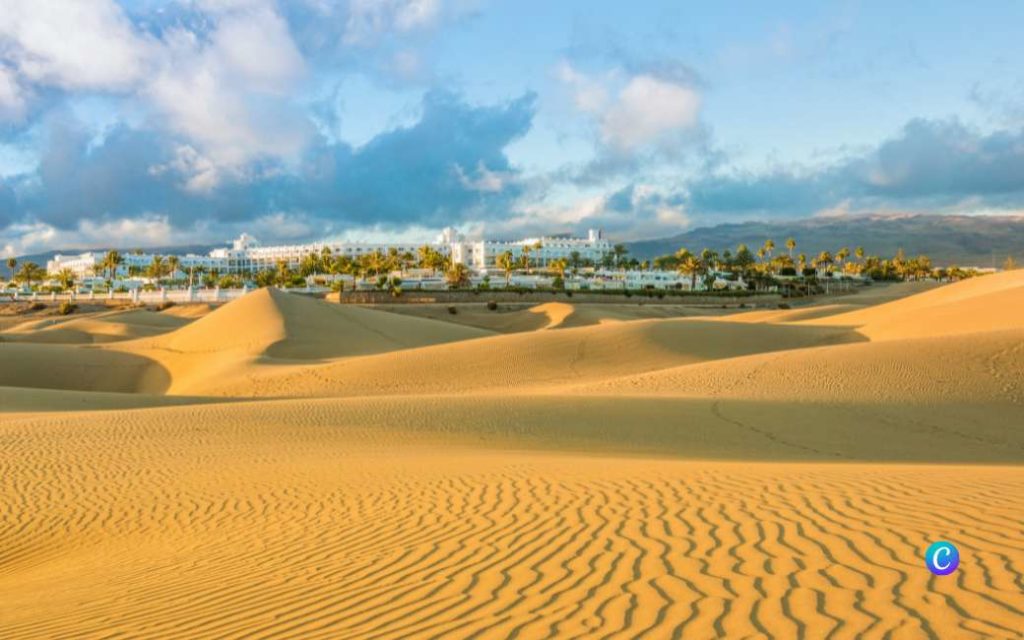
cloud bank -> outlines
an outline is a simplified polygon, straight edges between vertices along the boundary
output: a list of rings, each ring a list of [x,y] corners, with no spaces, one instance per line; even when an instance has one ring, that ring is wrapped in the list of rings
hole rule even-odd
[[[276,239],[298,239],[336,234],[428,232],[450,224],[502,236],[604,228],[619,240],[672,235],[690,225],[758,218],[796,217],[841,211],[978,211],[1024,209],[1024,132],[1019,118],[1002,118],[998,129],[978,130],[958,119],[915,119],[881,142],[827,164],[772,165],[760,170],[738,170],[716,143],[711,124],[714,85],[678,58],[649,59],[615,50],[611,55],[552,54],[540,95],[528,85],[478,101],[453,76],[432,71],[428,44],[449,26],[487,9],[474,0],[181,0],[164,3],[79,0],[63,3],[8,0],[0,14],[0,252],[11,253],[56,246],[165,244],[219,240],[245,229]],[[411,95],[403,124],[371,130],[358,146],[338,138],[340,87],[356,76],[379,91]],[[516,145],[537,134],[538,113],[560,100],[589,154],[549,171],[516,165]],[[1011,98],[1000,98],[1000,111],[1014,113]],[[978,90],[976,100],[995,101]]]

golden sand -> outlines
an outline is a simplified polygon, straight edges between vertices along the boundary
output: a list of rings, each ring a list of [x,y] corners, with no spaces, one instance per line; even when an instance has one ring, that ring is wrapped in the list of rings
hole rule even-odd
[[[936,288],[916,283],[878,287],[819,306],[708,317],[627,305],[544,304],[528,310],[460,312],[454,321],[427,309],[400,313],[330,304],[274,291],[260,291],[217,309],[115,312],[16,324],[0,333],[0,638],[104,637],[407,638],[1022,637],[1024,610],[1024,272],[1011,272]],[[923,566],[923,549],[940,538],[958,545],[962,566],[949,577],[935,577]]]

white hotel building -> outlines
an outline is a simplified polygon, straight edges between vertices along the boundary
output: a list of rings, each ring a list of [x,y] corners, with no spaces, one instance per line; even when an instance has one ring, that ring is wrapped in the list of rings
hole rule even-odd
[[[292,245],[264,246],[244,232],[230,247],[215,249],[205,256],[191,254],[178,256],[182,272],[196,267],[222,274],[248,274],[277,267],[279,261],[285,261],[294,269],[309,254],[321,254],[326,247],[335,256],[344,255],[354,259],[378,251],[385,253],[391,249],[416,255],[420,244],[403,243],[327,242]],[[612,246],[599,230],[589,230],[587,238],[541,237],[512,241],[468,240],[451,228],[446,228],[436,243],[428,243],[432,248],[479,273],[497,269],[495,262],[498,256],[509,250],[517,260],[523,255],[525,247],[530,247],[530,259],[541,267],[558,258],[570,260],[575,252],[581,260],[589,260],[598,263],[612,251]],[[104,275],[101,265],[106,252],[95,251],[73,256],[57,255],[47,263],[47,271],[52,275],[69,268],[79,279]],[[120,278],[128,276],[133,267],[143,271],[153,262],[154,254],[139,254],[125,253],[117,274]]]

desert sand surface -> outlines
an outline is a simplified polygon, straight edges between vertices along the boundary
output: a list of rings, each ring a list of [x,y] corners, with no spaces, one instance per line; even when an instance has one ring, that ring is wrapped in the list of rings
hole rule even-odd
[[[450,305],[433,303],[378,305],[373,308],[403,315],[428,318],[472,326],[501,333],[512,333],[550,329],[567,328],[641,319],[712,316],[727,313],[715,308],[689,307],[677,304],[653,304],[649,302],[573,304],[569,302],[554,302],[538,304],[516,303],[500,303],[495,310],[488,309],[485,302]],[[449,310],[453,307],[457,310],[454,314]]]
[[[389,310],[332,304],[275,290],[259,290],[225,306],[122,311],[5,322],[0,333],[0,638],[691,638],[746,637],[1014,638],[1024,629],[1024,270],[948,284],[910,283],[876,287],[792,309],[746,311],[555,303],[501,310],[413,307]],[[924,567],[923,549],[940,539],[959,547],[962,565],[953,576],[935,577]]]

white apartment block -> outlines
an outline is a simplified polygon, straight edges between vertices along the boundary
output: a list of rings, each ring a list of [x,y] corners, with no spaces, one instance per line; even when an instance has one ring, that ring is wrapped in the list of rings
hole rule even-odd
[[[353,259],[378,251],[385,253],[394,248],[399,254],[410,253],[415,257],[421,244],[374,242],[319,242],[306,244],[263,246],[255,239],[244,233],[228,247],[215,249],[205,256],[191,254],[178,256],[182,273],[197,268],[224,274],[247,274],[275,268],[283,260],[295,269],[308,254],[321,254],[326,248],[335,256],[347,256]],[[451,228],[446,228],[436,243],[428,243],[432,248],[477,272],[495,270],[497,257],[509,250],[518,261],[528,246],[531,261],[538,266],[545,266],[555,259],[571,260],[575,252],[580,260],[598,263],[613,249],[600,230],[589,230],[587,238],[541,237],[512,241],[467,240]],[[69,268],[79,279],[105,275],[102,263],[106,252],[95,251],[73,256],[57,255],[47,263],[47,271],[52,275]],[[122,253],[123,262],[115,274],[120,278],[128,277],[136,272],[143,273],[156,256],[146,253]]]
[[[528,249],[531,262],[541,267],[547,266],[552,261],[557,259],[572,260],[575,253],[580,261],[590,261],[598,265],[604,257],[612,252],[612,245],[597,228],[589,230],[587,238],[575,238],[558,236],[529,238],[516,241],[494,241],[488,240],[468,241],[459,236],[451,229],[446,229],[442,236],[442,242],[449,248],[453,261],[465,264],[475,271],[497,270],[496,262],[501,253],[510,252],[517,261]]]

